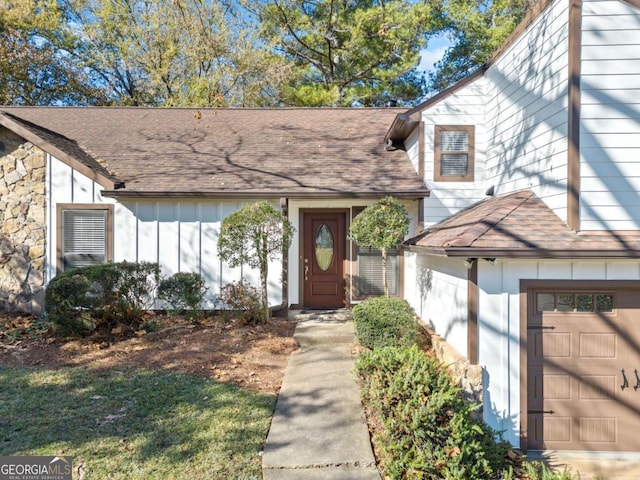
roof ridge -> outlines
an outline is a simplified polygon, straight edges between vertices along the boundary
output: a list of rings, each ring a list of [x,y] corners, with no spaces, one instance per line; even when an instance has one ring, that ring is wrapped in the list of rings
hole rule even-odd
[[[381,106],[367,107],[331,107],[327,106],[311,107],[298,107],[294,106],[278,107],[201,107],[175,106],[138,106],[116,105],[53,105],[49,106],[27,105],[0,105],[0,113],[11,114],[6,110],[35,110],[39,109],[44,110],[114,110],[133,110],[137,111],[148,110],[156,111],[160,110],[171,111],[178,111],[182,110],[191,111],[258,111],[332,111],[370,111],[374,110],[391,112],[396,111],[400,113],[406,111],[406,107],[385,107]]]

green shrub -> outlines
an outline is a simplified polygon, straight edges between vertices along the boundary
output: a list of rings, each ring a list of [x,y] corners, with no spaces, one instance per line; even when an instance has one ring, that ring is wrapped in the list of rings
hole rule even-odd
[[[200,274],[187,272],[178,272],[171,276],[162,280],[158,287],[158,298],[166,302],[170,307],[171,313],[176,313],[180,311],[186,311],[191,318],[195,320],[200,320],[202,316],[202,312],[201,307],[207,288]]]
[[[575,475],[566,467],[561,471],[557,472],[552,470],[541,462],[539,461],[535,461],[531,462],[524,462],[522,468],[524,475],[521,477],[530,480],[573,480],[581,478]],[[510,473],[504,477],[508,480],[511,478],[518,478]]]
[[[139,327],[143,314],[151,307],[160,277],[160,266],[155,263],[132,263],[122,262],[81,267],[58,274],[47,286],[45,297],[45,307],[50,319],[61,333],[83,335],[90,334],[97,330],[108,330],[118,324],[128,326],[135,329]]]
[[[56,276],[47,286],[45,294],[45,306],[49,318],[58,332],[64,335],[83,334],[95,330],[96,322],[91,313],[94,307],[92,302],[88,295],[91,284],[85,275],[65,272]]]
[[[482,422],[475,420],[472,413],[478,407],[464,403],[460,390],[454,386],[438,362],[420,351],[416,345],[409,348],[386,347],[363,353],[356,362],[356,371],[363,385],[362,391],[363,401],[375,411],[381,422],[381,429],[373,434],[373,438],[386,474],[389,478],[452,479],[493,479],[503,466],[509,446],[507,442],[495,442],[496,432]]]
[[[417,343],[417,327],[416,316],[410,305],[405,300],[385,297],[378,297],[366,300],[354,307],[353,314],[356,337],[360,344],[371,349],[380,348],[388,346],[410,346]]]
[[[230,283],[221,288],[220,294],[220,298],[225,304],[229,306],[234,314],[240,315],[245,322],[252,323],[261,323],[265,321],[266,317],[260,293],[257,288],[246,282],[242,281]]]
[[[151,333],[156,332],[162,329],[162,326],[158,321],[154,320],[147,320],[141,325],[140,329],[145,331],[147,333]]]

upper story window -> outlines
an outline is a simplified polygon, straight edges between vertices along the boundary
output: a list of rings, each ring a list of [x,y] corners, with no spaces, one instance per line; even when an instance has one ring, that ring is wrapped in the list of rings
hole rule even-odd
[[[96,205],[92,204],[86,205],[69,204],[67,205],[58,205],[58,255],[59,259],[58,270],[63,271],[77,267],[107,262],[112,260],[112,255],[113,207],[109,205]]]
[[[434,181],[459,181],[470,182],[474,180],[474,140],[475,130],[474,126],[466,125],[435,125],[435,164]]]

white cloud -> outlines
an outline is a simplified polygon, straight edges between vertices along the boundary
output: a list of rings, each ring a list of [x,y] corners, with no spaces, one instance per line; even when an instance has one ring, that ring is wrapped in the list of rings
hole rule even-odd
[[[436,37],[430,40],[427,48],[420,51],[421,59],[417,70],[427,73],[434,70],[434,64],[442,59],[447,50],[452,45],[449,39],[443,36],[439,37]]]

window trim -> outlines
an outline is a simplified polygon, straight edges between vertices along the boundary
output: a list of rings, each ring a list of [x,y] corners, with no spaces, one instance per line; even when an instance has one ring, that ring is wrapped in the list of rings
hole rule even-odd
[[[56,209],[56,272],[59,273],[63,272],[63,253],[62,249],[63,239],[63,231],[62,227],[63,223],[63,211],[68,210],[107,210],[107,233],[106,238],[107,246],[106,250],[107,262],[113,262],[113,247],[114,231],[113,226],[114,206],[111,204],[74,204],[64,203],[62,204],[57,204]]]
[[[434,125],[434,181],[447,182],[474,182],[475,160],[475,125]],[[468,148],[467,153],[468,157],[467,170],[467,174],[463,176],[444,176],[440,174],[441,168],[441,159],[443,154],[452,153],[448,151],[442,151],[440,147],[440,133],[443,131],[464,131],[468,133]]]
[[[351,296],[351,300],[357,302],[365,300],[369,298],[375,298],[385,295],[359,295],[357,281],[359,275],[358,250],[358,245],[353,241],[351,241],[351,274],[350,278]],[[399,260],[398,265],[398,294],[390,294],[390,297],[395,298],[404,298],[404,253],[398,248],[399,252],[397,256]],[[351,221],[367,207],[364,206],[356,206],[351,208]]]

